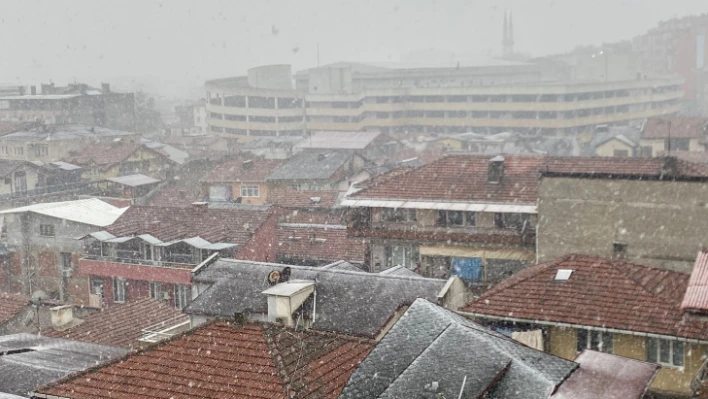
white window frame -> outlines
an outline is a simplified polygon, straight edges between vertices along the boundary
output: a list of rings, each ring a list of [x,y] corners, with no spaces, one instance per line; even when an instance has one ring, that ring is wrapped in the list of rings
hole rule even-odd
[[[614,334],[610,332],[606,332],[598,330],[586,329],[578,329],[578,332],[582,330],[587,333],[586,337],[586,341],[584,347],[586,349],[598,351],[611,354],[614,353]],[[609,334],[612,347],[613,348],[609,351],[606,350],[605,342],[602,341],[603,334]],[[592,339],[594,333],[598,336],[598,342],[600,342],[600,347],[596,348],[592,348]],[[576,341],[580,339],[579,333],[576,337]],[[576,350],[577,348],[577,341],[576,343]]]
[[[174,303],[176,309],[181,310],[185,308],[188,304],[190,300],[190,286],[182,285],[174,285]]]
[[[683,348],[682,359],[682,364],[680,365],[674,364],[674,358],[675,344],[680,342],[677,340],[671,340],[656,338],[647,337],[647,340],[645,344],[647,349],[647,361],[655,362],[664,366],[672,368],[683,369],[685,365],[685,348],[686,346],[684,342],[681,342]],[[669,362],[661,362],[661,349],[663,345],[669,345]],[[649,353],[649,341],[652,340],[656,342],[656,349],[655,360],[650,360]]]
[[[24,147],[20,146],[15,146],[13,152],[14,155],[17,156],[23,156],[24,154]]]
[[[149,285],[149,297],[155,300],[163,300],[164,298],[164,288],[162,284],[163,283],[155,282],[150,282]]]
[[[259,185],[252,185],[242,184],[240,190],[241,188],[241,196],[244,197],[260,197],[260,189]]]
[[[122,278],[113,278],[113,298],[115,303],[125,303],[127,298],[127,283],[126,279]]]
[[[56,237],[56,233],[55,226],[54,224],[40,224],[40,236],[43,237]]]

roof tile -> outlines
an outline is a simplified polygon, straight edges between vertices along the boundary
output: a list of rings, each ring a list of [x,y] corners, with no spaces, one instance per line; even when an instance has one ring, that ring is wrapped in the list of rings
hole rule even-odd
[[[9,321],[13,318],[30,303],[30,297],[18,294],[0,293],[0,326]]]

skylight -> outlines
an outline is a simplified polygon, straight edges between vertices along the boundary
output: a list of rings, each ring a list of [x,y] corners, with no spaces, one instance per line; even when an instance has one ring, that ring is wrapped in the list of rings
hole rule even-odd
[[[567,269],[558,269],[554,280],[557,281],[568,281],[570,277],[573,272],[573,270]]]

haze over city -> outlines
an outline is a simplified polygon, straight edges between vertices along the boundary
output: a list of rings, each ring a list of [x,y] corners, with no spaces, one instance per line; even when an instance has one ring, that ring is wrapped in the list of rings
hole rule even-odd
[[[235,1],[193,0],[153,1],[131,0],[117,2],[82,0],[68,2],[35,0],[5,0],[0,3],[0,48],[6,56],[0,57],[0,84],[21,84],[52,80],[61,85],[75,80],[98,84],[101,80],[114,82],[117,88],[134,91],[133,79],[148,91],[167,96],[186,96],[202,85],[205,79],[243,74],[251,66],[266,64],[292,64],[295,70],[316,66],[319,43],[321,65],[338,61],[361,61],[376,62],[397,61],[404,53],[434,48],[453,53],[492,56],[499,56],[504,10],[513,11],[515,30],[515,48],[520,53],[538,56],[569,51],[578,45],[587,45],[631,39],[665,19],[704,12],[707,8],[704,0],[600,0],[596,1],[564,0],[416,0],[408,1],[374,0],[352,1]]]

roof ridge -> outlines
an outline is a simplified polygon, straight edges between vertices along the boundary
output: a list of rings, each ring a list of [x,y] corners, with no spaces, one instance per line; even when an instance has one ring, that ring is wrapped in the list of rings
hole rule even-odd
[[[640,268],[645,271],[650,270],[655,270],[657,273],[662,274],[670,275],[671,274],[683,274],[681,273],[667,270],[652,268],[648,266],[643,265],[624,261],[616,262],[618,261],[607,260],[611,268],[612,268],[621,274],[627,279],[632,282],[636,285],[642,288],[642,290],[656,297],[664,298],[665,289],[660,292],[655,292],[651,289],[644,283],[640,280],[633,277],[626,271],[626,268],[618,267],[620,264],[624,266],[628,265],[636,268]],[[672,306],[674,305],[669,302]]]

